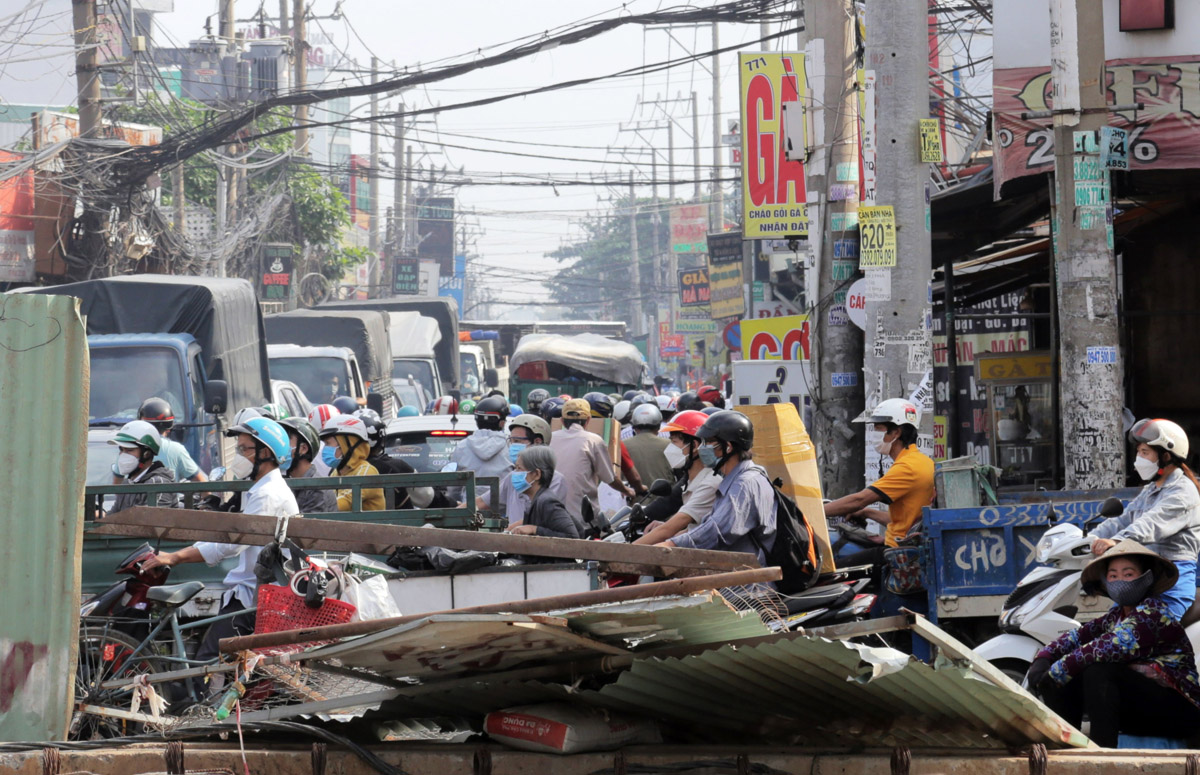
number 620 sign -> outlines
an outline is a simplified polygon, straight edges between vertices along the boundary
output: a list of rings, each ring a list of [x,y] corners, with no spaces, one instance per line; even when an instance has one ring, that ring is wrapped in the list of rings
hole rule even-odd
[[[858,208],[860,242],[859,267],[863,269],[870,268],[895,267],[897,262],[895,223],[893,207],[889,206],[867,206]]]

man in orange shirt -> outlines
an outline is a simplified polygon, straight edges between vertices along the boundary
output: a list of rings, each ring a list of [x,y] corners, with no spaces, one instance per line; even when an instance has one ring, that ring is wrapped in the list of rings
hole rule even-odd
[[[894,462],[886,474],[863,490],[833,501],[825,506],[825,517],[845,516],[854,521],[872,520],[887,526],[883,545],[840,559],[839,566],[848,566],[871,564],[882,570],[885,549],[897,546],[921,515],[924,507],[931,504],[934,496],[934,462],[916,447],[919,411],[914,404],[904,399],[895,398],[884,401],[855,421],[872,423],[875,431],[884,435],[876,445],[876,450],[891,457]],[[887,512],[868,507],[881,501],[888,506]]]

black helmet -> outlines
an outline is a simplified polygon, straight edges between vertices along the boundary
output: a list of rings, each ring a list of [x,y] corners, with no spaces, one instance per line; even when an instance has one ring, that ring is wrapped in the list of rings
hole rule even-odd
[[[706,415],[712,415],[720,411],[724,411],[720,408],[715,406],[710,406],[700,410],[700,411]]]
[[[694,391],[687,391],[678,396],[676,400],[676,411],[701,410],[704,408],[705,404]]]
[[[561,418],[562,409],[565,401],[558,397],[552,397],[542,402],[540,409],[541,416],[548,422],[557,418]]]
[[[352,414],[362,420],[367,429],[369,443],[372,448],[377,448],[383,438],[386,424],[375,410],[368,408],[360,408]]]
[[[622,394],[622,399],[628,401],[632,401],[636,395],[638,395],[639,391],[630,389],[632,390],[625,391],[623,395]]]
[[[613,413],[613,403],[608,395],[597,391],[587,393],[582,398],[588,402],[591,408],[591,413],[593,417],[604,418],[611,418]]]
[[[537,412],[542,402],[550,398],[550,394],[548,390],[541,388],[537,388],[529,392],[527,399],[527,405],[530,412]]]
[[[653,401],[653,398],[648,394],[643,392],[635,393],[634,398],[630,399],[631,405],[631,409],[636,407],[644,403]]]
[[[478,428],[490,430],[500,430],[508,416],[510,412],[510,406],[504,396],[490,396],[477,402],[474,411],[474,415]]]
[[[353,414],[361,408],[358,403],[354,398],[342,395],[335,398],[332,403],[334,407],[338,409],[341,414]]]
[[[703,441],[718,440],[730,444],[733,452],[749,451],[753,445],[753,425],[747,416],[738,412],[730,410],[721,410],[711,415],[697,433],[697,438]]]
[[[143,401],[137,413],[137,419],[146,421],[153,425],[162,435],[172,428],[175,420],[170,404],[164,399],[160,397],[152,397]]]

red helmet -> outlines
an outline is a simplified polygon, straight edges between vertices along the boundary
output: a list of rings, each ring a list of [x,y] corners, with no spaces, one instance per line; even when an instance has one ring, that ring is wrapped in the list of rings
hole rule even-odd
[[[709,404],[723,408],[725,404],[725,399],[719,388],[711,385],[705,385],[697,390],[697,397],[702,401]]]
[[[676,432],[693,437],[697,436],[699,429],[708,420],[708,416],[699,410],[688,410],[676,414],[662,427],[661,432]]]

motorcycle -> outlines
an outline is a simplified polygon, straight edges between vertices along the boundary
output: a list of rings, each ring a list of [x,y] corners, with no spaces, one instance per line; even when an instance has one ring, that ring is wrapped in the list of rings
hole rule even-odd
[[[581,505],[581,515],[585,523],[584,538],[588,540],[600,540],[618,543],[632,543],[641,537],[650,521],[643,506],[650,497],[665,497],[671,494],[672,485],[667,479],[656,479],[651,484],[646,493],[635,503],[620,509],[610,518],[592,504],[591,499],[584,499]]]
[[[1092,548],[1095,538],[1087,533],[1109,518],[1118,516],[1125,510],[1120,500],[1110,497],[1103,502],[1097,516],[1085,522],[1082,528],[1073,524],[1058,522],[1053,503],[1049,505],[1047,519],[1051,526],[1035,546],[1035,558],[1039,565],[1023,577],[1004,603],[998,621],[1000,633],[977,647],[975,652],[1021,684],[1037,652],[1066,632],[1079,627],[1077,602],[1081,591],[1081,575],[1084,568],[1094,557]],[[1194,648],[1200,647],[1200,607],[1194,604],[1182,621]]]

